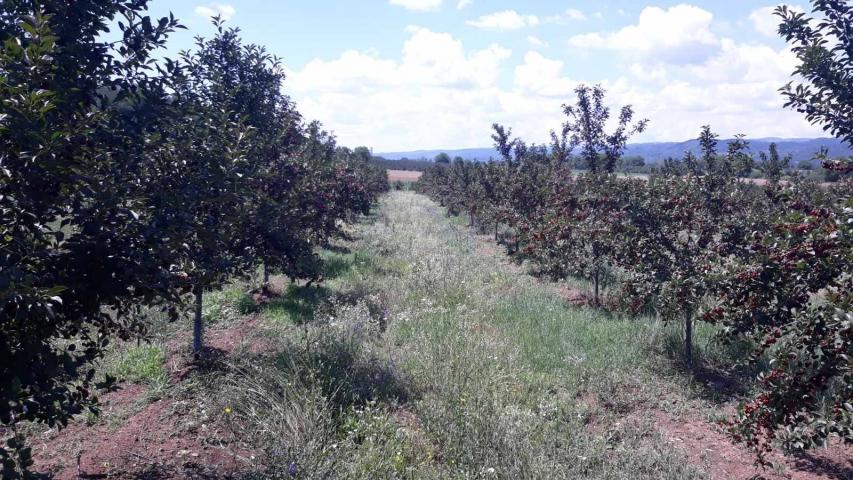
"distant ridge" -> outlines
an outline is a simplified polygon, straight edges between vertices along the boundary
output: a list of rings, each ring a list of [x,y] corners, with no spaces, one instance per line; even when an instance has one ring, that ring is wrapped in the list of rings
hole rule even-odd
[[[768,150],[771,143],[776,143],[782,156],[790,154],[795,164],[803,160],[812,160],[813,156],[823,147],[828,148],[830,157],[836,158],[853,156],[853,150],[837,139],[832,138],[802,139],[763,138],[759,139],[748,139],[750,150],[757,158],[759,152]],[[669,157],[682,158],[688,150],[698,155],[700,149],[698,139],[681,142],[662,142],[629,144],[625,155],[638,155],[643,157],[647,163],[659,163]],[[471,149],[437,150],[421,150],[405,152],[398,152],[378,153],[377,155],[390,160],[411,159],[432,159],[441,152],[447,153],[451,158],[460,157],[467,160],[483,162],[498,158],[497,152],[492,148],[469,148]],[[719,149],[721,153],[725,151],[725,147],[729,140],[720,140]]]

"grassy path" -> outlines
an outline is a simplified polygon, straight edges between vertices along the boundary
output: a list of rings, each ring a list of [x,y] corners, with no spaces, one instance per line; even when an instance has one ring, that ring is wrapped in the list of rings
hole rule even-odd
[[[623,415],[639,403],[658,397],[660,392],[643,362],[651,337],[663,334],[652,322],[603,318],[599,312],[568,307],[548,288],[478,246],[481,239],[451,223],[431,201],[412,193],[396,192],[385,200],[374,223],[360,227],[352,254],[330,254],[327,259],[334,263],[350,265],[328,287],[340,293],[361,292],[381,307],[388,329],[374,345],[408,389],[408,401],[404,406],[412,429],[432,450],[426,463],[417,458],[406,459],[406,469],[417,478],[680,478],[702,478],[702,474],[662,441],[646,418],[621,424],[609,418]]]

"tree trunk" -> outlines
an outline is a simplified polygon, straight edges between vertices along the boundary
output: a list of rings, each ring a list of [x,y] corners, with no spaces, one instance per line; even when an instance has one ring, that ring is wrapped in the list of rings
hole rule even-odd
[[[692,340],[693,332],[693,323],[692,312],[688,310],[685,315],[685,354],[688,365],[693,365],[693,344]]]
[[[203,287],[197,285],[194,290],[195,298],[195,307],[193,325],[193,341],[192,348],[194,355],[198,356],[201,352],[203,344],[203,329],[202,316],[203,294]]]
[[[499,237],[498,230],[499,226],[498,222],[495,222],[494,234],[495,242],[497,242],[499,241]]]
[[[596,268],[593,276],[594,288],[594,303],[596,307],[600,306],[599,293],[599,270],[600,269]]]
[[[469,227],[474,227],[475,225],[475,217],[473,212],[471,212],[469,216],[470,220],[469,221]]]
[[[264,288],[268,287],[270,279],[270,275],[269,271],[268,266],[265,262],[263,268],[263,286]]]

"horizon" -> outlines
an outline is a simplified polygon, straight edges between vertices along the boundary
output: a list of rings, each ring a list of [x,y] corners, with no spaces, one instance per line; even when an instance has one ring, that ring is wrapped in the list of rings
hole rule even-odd
[[[429,152],[451,152],[469,150],[493,150],[494,146],[477,146],[473,147],[433,148],[411,149],[405,149],[390,151],[377,151],[374,149],[373,155],[412,153]],[[777,137],[771,137],[751,138],[747,137],[744,139],[748,142],[807,142],[828,140],[829,141],[843,143],[838,139],[834,137],[793,137],[789,138]],[[680,144],[692,142],[697,140],[695,137],[683,140],[663,141],[633,142],[628,141],[627,146],[662,144]],[[721,144],[735,139],[733,137],[727,138],[721,137],[717,139]],[[849,147],[852,152],[853,147]]]
[[[173,33],[167,55],[192,47],[193,35],[211,36],[210,16],[221,15],[229,26],[241,27],[246,41],[263,45],[282,60],[289,77],[282,86],[308,120],[318,120],[346,146],[365,145],[382,152],[469,148],[489,142],[492,123],[501,123],[529,142],[542,143],[562,121],[561,104],[574,102],[573,89],[579,84],[601,84],[608,90],[607,103],[614,110],[625,104],[633,105],[639,118],[650,118],[649,130],[633,139],[638,143],[678,142],[697,136],[702,125],[708,124],[725,139],[741,133],[753,138],[812,138],[822,136],[821,128],[809,124],[800,113],[783,108],[784,99],[777,90],[789,81],[797,63],[784,41],[775,34],[774,1],[634,1],[622,0],[549,2],[541,0],[527,2],[467,0],[373,0],[356,5],[325,0],[314,2],[283,1],[261,7],[250,1],[151,0],[151,15],[165,15],[171,10],[190,30]]]

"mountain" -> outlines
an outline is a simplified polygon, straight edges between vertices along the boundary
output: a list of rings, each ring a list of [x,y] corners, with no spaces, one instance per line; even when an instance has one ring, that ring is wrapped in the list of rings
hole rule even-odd
[[[497,159],[498,155],[494,148],[473,148],[469,149],[441,150],[422,150],[402,152],[378,153],[374,155],[391,160],[399,160],[403,159],[418,160],[426,159],[431,160],[441,153],[447,153],[451,158],[460,157],[466,160],[486,162],[492,159]]]
[[[800,139],[764,138],[760,139],[748,139],[750,150],[757,158],[759,152],[768,151],[770,143],[776,143],[781,155],[792,155],[794,165],[803,160],[811,160],[816,152],[825,146],[829,151],[829,156],[835,158],[853,156],[853,149],[843,144],[840,140],[832,138]],[[669,157],[682,158],[688,150],[698,155],[700,150],[698,139],[681,142],[662,142],[629,144],[624,155],[629,156],[639,155],[643,157],[647,163],[658,163]],[[377,155],[390,160],[411,159],[432,159],[441,152],[447,153],[452,159],[458,156],[468,160],[484,162],[498,157],[497,152],[491,148],[474,148],[470,149],[444,150],[423,150],[404,152],[379,153]],[[724,153],[728,140],[720,140],[718,149]]]

